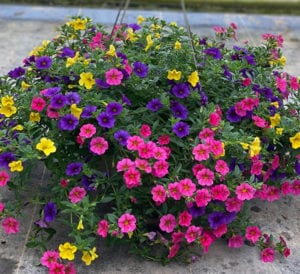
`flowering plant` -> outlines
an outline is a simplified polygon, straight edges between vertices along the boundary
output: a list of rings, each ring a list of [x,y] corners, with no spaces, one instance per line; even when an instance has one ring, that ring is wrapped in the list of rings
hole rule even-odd
[[[300,168],[299,79],[282,71],[285,61],[281,51],[283,40],[280,35],[264,34],[262,45],[255,47],[247,44],[240,46],[225,46],[226,39],[236,39],[236,27],[233,23],[227,28],[215,26],[216,38],[212,39],[191,34],[174,23],[169,24],[156,18],[138,18],[138,24],[117,25],[109,35],[101,25],[95,25],[90,18],[75,17],[61,27],[58,36],[36,48],[24,60],[24,64],[1,77],[1,118],[0,185],[15,191],[19,199],[1,202],[1,224],[6,233],[17,233],[19,229],[18,215],[26,202],[38,203],[42,207],[28,246],[40,246],[45,249],[41,262],[52,273],[74,273],[73,263],[64,264],[64,260],[71,261],[79,254],[87,266],[98,257],[94,241],[100,237],[114,243],[124,241],[141,255],[167,261],[183,253],[189,245],[199,245],[205,253],[217,238],[227,239],[229,247],[236,248],[246,243],[260,247],[262,261],[273,261],[276,251],[288,257],[289,249],[282,236],[277,243],[247,216],[247,206],[253,198],[272,202],[287,194],[300,195]],[[26,191],[31,168],[42,161],[51,173],[51,178],[40,186],[35,186],[35,193]],[[69,240],[52,250],[46,250],[45,235],[50,239],[56,224],[59,220],[69,227]]]

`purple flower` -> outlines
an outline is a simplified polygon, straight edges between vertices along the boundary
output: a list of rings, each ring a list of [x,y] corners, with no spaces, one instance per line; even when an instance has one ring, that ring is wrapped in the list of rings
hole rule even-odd
[[[100,112],[96,118],[98,122],[98,124],[102,127],[106,128],[110,128],[114,127],[115,119],[113,116],[106,112],[102,112],[101,114]]]
[[[300,175],[300,161],[297,159],[295,162],[295,170],[298,175]]]
[[[224,218],[225,224],[229,224],[234,221],[235,218],[237,214],[235,213],[237,212],[225,212],[224,214]]]
[[[75,176],[80,174],[82,170],[83,165],[82,164],[81,162],[75,162],[68,164],[68,165],[66,169],[66,175],[69,176]]]
[[[37,69],[47,69],[51,67],[52,63],[52,59],[48,56],[40,56],[42,57],[38,57],[35,62],[36,64]]]
[[[119,131],[118,129],[118,131],[114,133],[114,138],[118,141],[121,146],[126,146],[127,144],[127,140],[130,136],[129,132],[125,130],[120,129]]]
[[[137,25],[139,24],[133,23],[132,24],[128,24],[128,27],[133,29],[133,31],[137,31],[137,30],[141,29],[141,26]]]
[[[148,109],[153,112],[156,112],[163,107],[163,105],[160,100],[161,99],[155,98],[148,102],[147,106],[146,104],[147,109]]]
[[[92,105],[87,105],[83,110],[81,116],[81,118],[87,119],[91,118],[93,114],[97,109],[97,107]]]
[[[25,72],[24,68],[20,67],[18,67],[14,69],[9,72],[8,71],[8,76],[14,79],[16,79],[24,75],[25,73]]]
[[[202,106],[206,106],[208,103],[208,98],[205,93],[206,92],[201,92],[200,95],[200,103]]]
[[[181,121],[177,122],[173,127],[173,132],[180,138],[182,138],[188,135],[189,133],[189,128],[188,124],[185,123]]]
[[[112,102],[108,103],[108,104],[106,108],[106,112],[110,115],[114,115],[112,116],[119,115],[121,113],[123,108],[121,104],[117,102]]]
[[[66,103],[66,104],[70,105],[74,104],[78,104],[79,103],[81,99],[79,94],[76,92],[68,92],[67,94],[66,92],[66,96],[65,94],[67,100]]]
[[[64,107],[66,105],[67,101],[67,97],[65,95],[61,94],[58,94],[54,95],[51,99],[51,107],[53,107],[55,109],[60,109]]]
[[[177,97],[178,98],[185,98],[189,96],[190,92],[188,84],[184,83],[180,83],[175,85],[174,85],[171,90],[171,94]]]
[[[171,103],[171,110],[175,118],[179,118],[183,120],[187,118],[188,116],[188,109],[187,111],[186,107],[179,103],[175,101],[174,101],[172,102]]]
[[[225,213],[219,212],[215,211],[217,212],[213,212],[208,215],[208,220],[209,224],[212,229],[215,229],[221,225],[226,223],[226,220],[224,214]]]
[[[211,48],[204,50],[204,53],[211,56],[215,59],[222,59],[222,54],[220,50],[214,47],[211,47]]]
[[[0,167],[3,168],[9,169],[9,168],[8,164],[15,160],[16,159],[13,153],[9,152],[4,152],[0,154]]]
[[[129,106],[131,105],[131,101],[127,98],[125,94],[122,94],[122,102]]]
[[[191,214],[193,219],[197,218],[205,214],[205,207],[199,207],[195,204],[197,203],[193,203],[191,207],[190,205],[188,208],[189,213]]]
[[[229,121],[233,123],[237,123],[241,121],[241,117],[240,116],[236,114],[235,109],[235,107],[233,106],[231,106],[226,113],[226,116]]]
[[[244,57],[248,64],[255,66],[256,64],[255,59],[253,55],[245,55],[245,57]]]
[[[133,72],[138,76],[141,78],[143,78],[147,76],[148,72],[148,66],[145,64],[141,62],[134,62],[133,65]]]
[[[96,81],[95,82],[98,87],[104,89],[108,88],[111,86],[107,83],[105,83],[107,82],[98,78],[94,80]]]
[[[51,97],[55,95],[56,94],[57,94],[61,91],[61,87],[53,87],[51,88],[50,88],[43,90],[43,95],[47,97]]]
[[[63,48],[61,55],[62,58],[67,57],[69,57],[73,58],[75,55],[75,51],[73,50],[69,47],[64,47],[66,48]]]
[[[48,223],[54,220],[55,217],[57,213],[57,209],[55,203],[51,202],[49,202],[45,205],[44,210],[44,221]]]
[[[81,182],[84,188],[89,191],[92,191],[96,190],[95,185],[94,187],[95,181],[95,175],[90,177],[89,177],[85,175],[83,175],[82,180]]]
[[[70,114],[65,114],[67,115],[62,116],[58,122],[58,125],[59,129],[69,131],[71,131],[75,129],[79,123],[79,121],[74,115]]]
[[[223,65],[223,73],[225,77],[229,80],[233,79],[232,78],[232,74],[229,69],[226,65]]]

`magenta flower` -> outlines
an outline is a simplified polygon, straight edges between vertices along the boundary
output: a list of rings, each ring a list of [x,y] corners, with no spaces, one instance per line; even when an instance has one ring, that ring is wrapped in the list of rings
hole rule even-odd
[[[264,249],[263,249],[261,253],[261,260],[264,262],[273,262],[275,257],[275,252],[273,248],[269,247],[268,247]]]
[[[7,171],[2,170],[1,172],[0,170],[0,187],[2,187],[6,186],[8,182],[10,179],[9,173],[5,172]]]
[[[52,264],[58,261],[59,257],[59,252],[57,251],[52,250],[48,250],[44,252],[42,258],[41,256],[41,260],[40,260],[42,265],[47,267],[50,268]]]
[[[192,181],[191,179],[187,178],[186,178],[179,181],[179,190],[182,196],[189,197],[193,196],[193,195],[196,190],[196,186]]]
[[[262,234],[260,230],[257,226],[248,226],[246,229],[245,238],[255,244],[258,241]]]
[[[6,217],[2,222],[2,226],[6,234],[15,234],[19,232],[19,223],[15,218],[11,217]]]
[[[140,172],[133,167],[131,167],[126,171],[124,172],[123,177],[124,180],[126,185],[129,189],[139,186],[141,182],[141,176]]]
[[[236,197],[231,197],[233,198],[228,198],[225,202],[226,210],[229,212],[239,212],[241,210],[243,203],[244,202]]]
[[[92,138],[90,144],[90,151],[94,153],[95,154],[99,155],[103,155],[108,148],[108,142],[102,137],[94,137],[96,138]]]
[[[208,204],[211,200],[211,195],[209,191],[207,189],[203,188],[204,189],[201,189],[196,192],[195,201],[198,207],[204,207],[208,205]]]
[[[81,201],[86,195],[86,190],[84,188],[80,187],[75,187],[73,188],[72,188],[68,195],[69,199],[72,203],[77,203]]]
[[[133,169],[135,166],[135,164],[131,159],[127,158],[123,158],[122,160],[118,161],[116,168],[117,168],[117,172],[120,172],[125,171],[132,167]]]
[[[91,138],[96,132],[96,127],[92,124],[85,124],[81,126],[79,136],[83,137],[84,138]]]
[[[230,192],[228,188],[225,184],[219,184],[212,187],[211,190],[212,199],[222,201],[226,201],[230,194]]]
[[[173,182],[175,183],[169,183],[168,185],[168,189],[170,197],[174,199],[175,200],[180,200],[181,198],[181,193],[179,187],[179,183],[177,182]]]
[[[227,164],[224,160],[217,160],[216,162],[215,169],[217,172],[224,176],[229,172],[229,168]]]
[[[176,220],[173,214],[168,214],[161,217],[160,220],[159,226],[161,230],[166,232],[169,233],[173,232],[176,226]]]
[[[118,225],[121,230],[122,233],[132,233],[136,228],[136,219],[134,215],[128,213],[124,213],[118,220]]]
[[[35,111],[41,112],[45,107],[46,105],[46,101],[40,97],[34,97],[32,100],[31,105],[31,109]]]
[[[244,182],[238,186],[237,187],[235,192],[237,196],[238,199],[243,201],[244,200],[251,200],[254,196],[255,192],[255,188],[248,184],[249,183]]]
[[[296,196],[300,195],[300,180],[296,180],[298,179],[294,180],[292,184],[291,185],[291,193]]]
[[[165,190],[163,186],[161,185],[157,185],[153,187],[151,191],[152,196],[152,200],[157,203],[160,204],[164,203],[166,200],[167,195]]]
[[[98,222],[97,234],[102,237],[105,238],[107,237],[109,229],[109,224],[107,220],[102,220]]]
[[[233,248],[237,248],[241,247],[244,243],[244,240],[242,236],[240,235],[235,235],[231,237],[228,242],[228,247]]]
[[[138,150],[140,146],[144,143],[144,140],[140,137],[136,135],[132,136],[130,136],[127,140],[127,149],[130,150]]]
[[[191,243],[197,240],[197,239],[200,235],[202,231],[202,229],[203,228],[199,227],[193,225],[189,227],[188,228],[185,234],[185,238],[188,243]]]
[[[189,227],[191,224],[192,219],[192,215],[186,210],[184,211],[179,214],[178,221],[179,225],[183,227]]]
[[[214,180],[214,172],[207,168],[204,168],[197,172],[196,177],[198,181],[198,183],[202,186],[211,186],[213,184]]]
[[[197,161],[200,161],[209,159],[210,155],[209,156],[210,151],[209,146],[208,146],[205,144],[199,144],[193,148],[192,153]]]
[[[161,178],[168,174],[168,170],[169,166],[168,162],[164,160],[160,160],[156,161],[153,165],[153,170],[152,174],[157,177],[160,178]]]
[[[107,84],[114,86],[120,85],[123,78],[123,73],[117,69],[115,68],[113,68],[111,69],[105,73],[106,80]]]

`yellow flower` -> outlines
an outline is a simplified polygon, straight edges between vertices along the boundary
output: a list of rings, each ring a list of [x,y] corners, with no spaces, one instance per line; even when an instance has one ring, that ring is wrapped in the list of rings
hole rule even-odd
[[[91,59],[85,59],[83,63],[86,67],[91,61]]]
[[[172,80],[180,80],[182,74],[181,71],[178,71],[175,69],[171,70],[168,71],[167,79]]]
[[[39,55],[39,53],[43,51],[47,46],[50,42],[49,40],[44,40],[42,43],[42,45],[35,47],[29,54],[29,56],[34,55]]]
[[[0,110],[0,114],[2,114],[6,117],[10,117],[17,112],[17,108],[15,106],[11,105],[4,105],[6,106],[1,106]]]
[[[298,133],[294,135],[295,136],[289,138],[291,144],[293,149],[297,149],[300,148],[300,132],[298,132]]]
[[[174,49],[179,50],[181,49],[181,43],[178,41],[176,41],[174,45]]]
[[[271,123],[271,127],[274,127],[280,124],[280,114],[277,113],[273,116],[269,117]]]
[[[83,251],[82,261],[85,262],[85,263],[87,266],[91,264],[91,262],[97,258],[98,258],[98,255],[96,253],[96,247],[95,247],[91,250],[87,251]]]
[[[77,251],[77,247],[76,246],[69,243],[70,242],[65,242],[67,243],[61,244],[59,246],[59,255],[62,259],[73,260],[74,260],[76,251]]]
[[[135,34],[132,28],[128,28],[127,31],[127,38],[125,39],[129,39],[128,40],[133,42],[137,40],[137,37],[136,32]]]
[[[286,64],[286,57],[285,56],[281,56],[278,60],[280,64],[284,67]]]
[[[276,134],[281,135],[282,135],[283,132],[283,128],[276,128]]]
[[[276,101],[272,102],[271,101],[271,105],[275,106],[277,109],[279,107],[279,103]]]
[[[48,156],[56,151],[56,149],[55,145],[53,141],[47,138],[43,137],[39,140],[41,141],[36,145],[36,149],[41,151],[47,156]]]
[[[24,90],[28,89],[30,87],[29,83],[28,85],[25,81],[22,81],[21,84],[21,88]]]
[[[172,26],[177,27],[177,23],[176,22],[172,22],[168,25]]]
[[[191,87],[195,87],[199,81],[199,76],[197,71],[195,71],[188,76],[188,82],[193,86]]]
[[[158,39],[161,37],[160,33],[156,32],[158,33],[155,33],[155,37]]]
[[[161,29],[161,26],[157,24],[151,24],[151,27],[150,25],[152,32],[153,30],[153,32]]]
[[[12,128],[12,130],[21,131],[25,128],[21,125],[16,125],[16,126]]]
[[[2,106],[10,106],[14,105],[14,101],[12,96],[7,96],[9,95],[5,96],[1,98],[1,102]]]
[[[82,219],[80,219],[78,225],[77,226],[77,230],[83,230],[84,228]]]
[[[140,25],[141,24],[146,20],[143,16],[139,15],[137,18],[137,24]]]
[[[249,149],[249,144],[242,142],[240,142],[240,143],[244,150],[245,148],[245,150]]]
[[[83,108],[78,108],[76,104],[72,104],[70,108],[71,110],[71,114],[75,116],[77,119],[80,119],[80,116],[83,110],[81,109]]]
[[[66,66],[67,68],[71,66],[77,62],[79,58],[79,52],[76,52],[75,56],[71,58],[72,57],[68,57],[67,59]]]
[[[251,157],[253,157],[259,154],[261,150],[260,140],[259,137],[255,137],[253,142],[251,143],[250,148],[250,152],[249,150],[250,156]]]
[[[95,83],[95,79],[94,81],[93,74],[90,72],[83,72],[80,74],[80,78],[79,83],[81,86],[85,86],[85,88],[89,90],[89,88],[90,90]]]
[[[9,167],[11,172],[15,172],[14,171],[20,172],[24,170],[23,169],[22,161],[18,160],[20,161],[13,161],[8,164]]]
[[[146,44],[145,51],[148,51],[151,46],[153,45],[153,41],[151,35],[150,34],[146,36],[147,46]]]
[[[31,112],[29,116],[29,121],[34,122],[40,122],[41,118],[39,113],[37,112]]]
[[[112,44],[111,46],[110,44],[109,49],[106,53],[106,55],[113,57],[117,56],[116,55],[116,51],[114,46]]]
[[[85,19],[76,18],[78,19],[69,22],[69,23],[73,28],[75,30],[85,30],[87,21],[86,17]]]

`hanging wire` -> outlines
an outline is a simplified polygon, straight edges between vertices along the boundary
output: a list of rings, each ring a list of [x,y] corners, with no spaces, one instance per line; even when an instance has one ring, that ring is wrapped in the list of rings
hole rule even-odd
[[[195,65],[195,69],[197,68],[197,64],[195,50],[194,42],[193,40],[191,31],[190,26],[188,19],[185,3],[185,0],[181,0],[181,6],[184,16],[184,17],[186,28],[188,32],[190,45],[191,45],[193,60]]]

